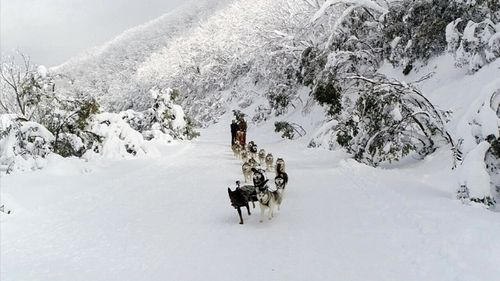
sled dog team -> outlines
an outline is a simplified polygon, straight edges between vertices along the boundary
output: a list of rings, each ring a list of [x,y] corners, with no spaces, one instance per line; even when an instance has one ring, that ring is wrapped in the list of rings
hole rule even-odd
[[[249,184],[241,185],[241,181],[236,181],[236,188],[234,191],[228,188],[229,197],[232,205],[238,212],[240,220],[240,224],[243,224],[241,209],[243,207],[247,208],[248,215],[251,215],[249,204],[250,201],[255,209],[255,202],[259,201],[261,213],[260,222],[262,222],[266,209],[268,212],[268,219],[272,220],[275,207],[279,210],[283,197],[283,193],[288,181],[288,176],[285,170],[285,161],[281,158],[277,158],[274,167],[275,174],[274,183],[277,190],[270,190],[268,184],[268,180],[265,175],[266,171],[272,171],[274,159],[272,154],[267,152],[263,149],[258,150],[257,146],[252,140],[246,145],[241,145],[237,142],[231,146],[235,156],[243,161],[242,168],[245,183],[252,182],[253,185]]]

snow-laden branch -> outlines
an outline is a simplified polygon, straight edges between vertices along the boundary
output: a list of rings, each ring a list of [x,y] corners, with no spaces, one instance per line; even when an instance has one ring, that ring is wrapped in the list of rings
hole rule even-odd
[[[331,6],[337,5],[340,4],[345,4],[349,5],[349,4],[363,7],[376,11],[380,12],[380,13],[384,14],[388,12],[388,9],[383,7],[372,1],[368,0],[329,0],[324,3],[323,4],[317,12],[316,12],[311,20],[311,22],[315,22],[316,21],[325,14],[326,10],[327,9]]]

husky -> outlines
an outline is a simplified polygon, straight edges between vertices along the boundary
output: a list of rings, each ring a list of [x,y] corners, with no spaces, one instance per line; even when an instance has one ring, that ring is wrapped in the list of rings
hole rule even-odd
[[[268,210],[268,218],[270,221],[273,217],[274,209],[277,207],[279,210],[282,200],[282,190],[280,189],[274,191],[270,191],[267,185],[261,186],[263,187],[256,188],[257,198],[260,204],[261,215],[259,221],[263,223],[263,219],[265,210]]]
[[[252,172],[253,168],[251,164],[249,162],[245,162],[242,166],[242,170],[244,177],[244,179],[245,183],[250,181],[252,178]]]
[[[256,188],[264,186],[267,182],[269,180],[266,180],[265,176],[265,172],[261,169],[252,168],[251,170],[253,174],[252,176],[252,180],[254,185]]]
[[[249,151],[250,157],[255,158],[257,158],[258,148],[256,144],[252,142],[252,145],[249,146]]]
[[[249,159],[249,153],[244,149],[242,149],[240,155],[240,157],[243,162],[247,162]]]
[[[266,156],[265,160],[266,168],[267,171],[271,171],[273,166],[273,155],[270,153],[269,152]]]
[[[246,207],[247,209],[248,215],[252,215],[251,214],[249,206],[249,202],[252,202],[254,209],[255,207],[255,201],[258,201],[256,192],[254,186],[248,185],[240,186],[240,182],[236,181],[237,188],[233,192],[228,186],[228,194],[232,205],[238,212],[240,220],[240,224],[244,224],[241,211],[241,207]]]
[[[283,159],[281,158],[277,158],[276,162],[276,166],[275,168],[276,174],[282,173],[285,172],[285,163]]]
[[[286,173],[281,173],[277,175],[276,175],[274,180],[276,188],[279,190],[284,190],[288,181],[288,177]]]
[[[270,221],[273,216],[274,209],[278,206],[278,210],[282,200],[282,191],[283,190],[279,189],[275,191],[270,191],[267,184],[268,180],[269,179],[265,179],[264,171],[262,170],[252,169],[253,173],[253,180],[254,186],[256,190],[256,196],[260,204],[261,214],[260,222],[264,221],[263,220],[265,210],[268,210],[268,217]]]
[[[257,161],[253,158],[250,158],[247,162],[253,167],[251,168],[256,168],[258,165]]]
[[[261,166],[263,166],[265,163],[266,153],[264,149],[260,149],[258,153],[259,161]]]
[[[235,157],[238,158],[240,157],[241,151],[241,145],[238,144],[240,143],[236,143],[231,147]]]
[[[288,175],[285,171],[285,163],[283,159],[282,158],[278,158],[276,161],[276,176],[281,176],[283,179],[285,186],[288,182]]]

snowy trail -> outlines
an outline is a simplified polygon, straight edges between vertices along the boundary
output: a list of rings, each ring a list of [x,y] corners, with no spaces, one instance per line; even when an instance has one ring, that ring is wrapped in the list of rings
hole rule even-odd
[[[179,144],[162,148],[163,157],[159,158],[99,163],[83,163],[73,160],[56,163],[41,171],[2,177],[2,199],[12,204],[13,215],[1,215],[1,257],[0,277],[1,281],[36,280],[64,281],[94,280],[267,280],[500,280],[500,215],[479,208],[464,206],[452,199],[442,175],[450,172],[439,165],[439,159],[425,159],[426,163],[402,169],[386,170],[370,168],[347,159],[342,153],[304,148],[303,144],[280,140],[264,126],[250,131],[249,137],[276,156],[285,158],[290,179],[282,207],[273,220],[259,223],[259,207],[252,209],[252,216],[244,215],[245,225],[239,225],[236,211],[230,206],[226,187],[234,188],[234,180],[242,178],[240,162],[234,158],[228,144],[227,122],[222,122],[204,131],[200,139],[190,144]],[[436,158],[445,157],[444,153],[437,153]]]

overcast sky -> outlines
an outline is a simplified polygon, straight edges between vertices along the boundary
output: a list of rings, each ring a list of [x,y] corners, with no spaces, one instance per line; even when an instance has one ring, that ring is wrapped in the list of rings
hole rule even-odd
[[[33,62],[50,66],[57,65],[78,54],[90,48],[100,45],[129,28],[146,22],[170,11],[185,2],[185,0],[0,0],[0,45],[2,53],[7,54],[17,48],[30,56]]]

